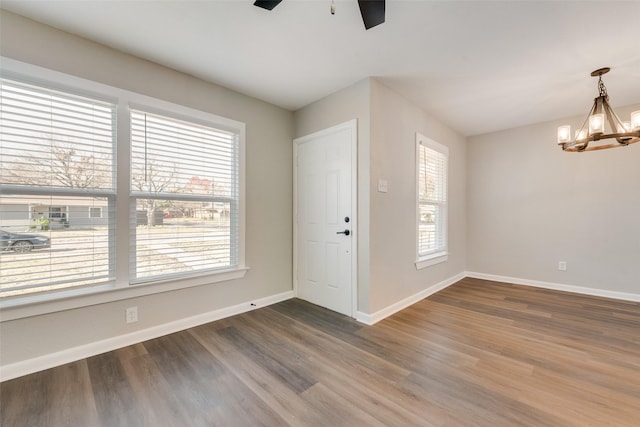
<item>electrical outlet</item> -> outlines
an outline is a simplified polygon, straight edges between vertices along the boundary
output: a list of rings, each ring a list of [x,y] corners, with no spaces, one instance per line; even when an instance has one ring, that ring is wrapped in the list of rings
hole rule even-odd
[[[133,306],[135,307],[130,307],[126,309],[126,323],[133,323],[138,321],[138,311],[137,306]]]
[[[565,261],[559,261],[558,264],[558,270],[562,271],[566,271],[567,269],[567,262]]]

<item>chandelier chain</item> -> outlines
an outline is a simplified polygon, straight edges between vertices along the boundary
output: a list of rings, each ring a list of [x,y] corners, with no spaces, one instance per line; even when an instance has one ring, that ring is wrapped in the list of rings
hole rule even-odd
[[[607,100],[609,99],[608,96],[606,88],[602,79],[602,75],[600,75],[599,78],[598,84],[599,90],[599,94],[600,96],[604,96]]]

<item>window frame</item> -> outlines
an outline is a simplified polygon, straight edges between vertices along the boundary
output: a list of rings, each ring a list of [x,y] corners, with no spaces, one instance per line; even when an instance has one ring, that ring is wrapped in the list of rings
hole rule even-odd
[[[102,213],[102,207],[88,207],[88,218],[91,219],[99,219],[103,218]],[[98,214],[97,216],[93,215],[92,216],[92,212],[95,210],[97,210]]]
[[[63,217],[63,213],[66,212],[66,208],[61,206],[56,206],[50,205],[49,208],[48,218],[51,220],[56,219],[62,219]]]
[[[117,147],[114,162],[116,170],[114,221],[116,225],[109,240],[116,247],[112,254],[115,271],[115,279],[104,284],[60,290],[50,293],[45,292],[4,298],[0,299],[0,309],[3,313],[3,320],[10,320],[164,292],[243,278],[248,270],[245,264],[245,181],[246,177],[245,158],[246,127],[245,123],[200,110],[155,98],[0,56],[0,74],[5,77],[65,92],[108,101],[116,104],[116,133]],[[129,221],[130,189],[130,109],[143,110],[160,114],[168,114],[179,119],[208,125],[236,133],[238,138],[238,196],[237,261],[236,267],[163,280],[132,283],[129,271],[129,246],[131,233]]]
[[[244,253],[240,253],[243,247],[238,241],[238,236],[233,234],[233,230],[239,230],[240,194],[238,190],[241,177],[234,174],[232,181],[234,185],[230,196],[221,196],[194,194],[179,192],[152,192],[136,190],[131,185],[129,195],[131,202],[129,206],[130,211],[132,228],[136,217],[137,200],[142,199],[166,200],[217,203],[229,203],[231,211],[238,213],[232,215],[229,226],[230,234],[230,265],[222,267],[213,267],[182,273],[171,273],[163,275],[155,275],[150,277],[142,276],[136,276],[136,268],[135,257],[131,257],[129,265],[130,271],[129,280],[133,285],[165,281],[169,277],[178,277],[182,278],[206,275],[221,270],[237,268],[241,261],[244,266]],[[193,125],[206,127],[218,131],[231,131],[234,136],[234,143],[231,148],[233,160],[238,161],[240,146],[238,135],[233,129],[223,128],[217,124],[210,121],[196,120],[165,111],[160,111],[151,107],[138,106],[129,109],[130,113],[145,114],[150,114],[162,119],[174,120]],[[130,236],[131,241],[130,248],[135,251],[136,243],[136,234],[134,229]],[[134,163],[132,154],[129,165],[131,171]]]
[[[416,224],[415,231],[416,235],[415,244],[415,266],[417,270],[438,264],[447,261],[448,257],[448,186],[449,164],[449,151],[448,147],[416,132],[415,145],[415,178],[416,188],[415,192],[416,196]],[[443,245],[425,254],[420,254],[420,234],[421,214],[420,209],[421,205],[420,196],[420,174],[421,162],[420,149],[423,146],[441,154],[445,157],[444,184],[444,202],[430,204],[438,205],[441,211],[441,221],[435,225],[442,234]]]

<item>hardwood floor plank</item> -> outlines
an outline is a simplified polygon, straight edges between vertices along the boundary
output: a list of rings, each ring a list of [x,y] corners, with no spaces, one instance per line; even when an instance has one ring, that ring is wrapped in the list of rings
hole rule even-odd
[[[290,355],[285,352],[282,355],[287,362],[286,364],[279,361],[270,349],[266,342],[262,342],[258,345],[254,344],[256,341],[255,336],[251,337],[244,336],[238,329],[231,327],[220,330],[219,334],[233,343],[236,347],[237,351],[241,352],[248,356],[264,369],[270,372],[297,393],[302,393],[317,382],[310,373],[307,367],[303,366],[302,360],[296,357],[288,359]]]
[[[358,407],[354,406],[347,402],[339,392],[321,383],[318,383],[302,394],[305,404],[313,408],[324,415],[323,423],[319,426],[384,426],[382,422],[376,418],[376,414],[371,414],[367,413]]]
[[[324,419],[323,415],[306,406],[300,397],[289,385],[282,382],[271,372],[266,370],[252,359],[237,350],[235,345],[216,334],[216,329],[209,324],[194,328],[191,332],[207,350],[216,356],[227,368],[232,373],[259,398],[275,412],[290,426],[303,425],[321,425]]]
[[[323,355],[329,365],[338,364],[345,367],[352,372],[357,372],[361,375],[367,375],[366,372],[374,372],[388,379],[394,380],[403,378],[410,374],[410,371],[401,366],[389,362],[371,352],[365,351],[351,344],[345,343],[341,336],[335,336],[317,329],[305,322],[283,316],[279,311],[270,308],[249,313],[255,324],[265,335],[270,330],[280,335],[286,336],[290,340],[311,354],[316,358]]]
[[[263,334],[273,333],[284,340],[281,345],[295,346],[300,351],[306,353],[311,369],[319,382],[339,391],[343,399],[349,402],[352,407],[361,409],[367,413],[375,413],[378,420],[392,424],[400,423],[404,425],[431,425],[423,418],[430,405],[424,405],[419,408],[405,404],[409,396],[403,396],[398,393],[388,393],[393,387],[393,382],[406,377],[410,372],[351,346],[345,346],[343,342],[329,335],[316,331],[296,321],[289,321],[284,328],[278,321],[280,315],[269,310],[263,310],[250,313],[246,316],[251,325]]]
[[[572,427],[595,426],[638,427],[640,418],[640,304],[468,278],[370,327],[338,314],[295,299],[0,384],[0,420],[2,426],[293,426],[385,426]]]
[[[145,414],[132,389],[125,372],[115,351],[95,356],[87,359],[88,366],[96,407],[101,424],[105,426],[150,425],[150,420]]]
[[[520,397],[523,402],[547,411],[551,408],[555,408],[555,412],[568,421],[566,425],[608,425],[612,419],[616,419],[618,424],[613,425],[637,425],[640,418],[640,408],[637,397],[631,396],[592,384],[579,378],[569,377],[537,368],[527,381],[525,391]]]
[[[187,412],[193,415],[189,425],[230,425],[234,423],[241,425],[278,425],[282,423],[282,419],[261,401],[211,353],[204,347],[187,331],[177,333],[143,343],[149,354],[162,372],[164,377]]]
[[[50,421],[51,425],[66,425],[71,426],[79,424],[90,425],[96,424],[98,415],[87,363],[83,361],[78,362],[64,365],[58,369],[53,370],[52,384],[58,384],[57,388],[51,391],[49,407],[57,408],[49,413],[51,414]]]
[[[3,382],[0,386],[0,426],[55,426],[96,425],[98,421],[95,404],[88,373],[86,361],[83,360],[40,372],[24,377],[25,381],[19,379]],[[25,419],[30,421],[25,425]]]
[[[47,391],[50,385],[54,385],[50,380],[53,369],[39,372],[20,378],[4,382],[0,384],[0,417],[2,426],[19,426],[24,424],[25,420],[29,420],[30,425],[35,427],[47,425],[46,414],[49,408],[48,404],[45,402]]]
[[[144,414],[144,419],[148,421],[148,425],[159,425],[174,426],[187,425],[191,423],[195,425],[205,425],[205,420],[199,413],[188,410],[190,406],[183,403],[184,396],[176,395],[174,388],[165,379],[162,371],[149,354],[144,354],[135,357],[123,359],[122,363],[125,374],[129,380],[131,388]]]
[[[436,402],[440,406],[446,409],[449,415],[456,418],[455,425],[488,426],[567,426],[561,420],[552,413],[547,411],[540,411],[507,395],[496,392],[487,387],[477,385],[452,372],[439,372],[435,372],[428,376],[413,374],[403,383],[399,386],[419,396],[425,400]]]

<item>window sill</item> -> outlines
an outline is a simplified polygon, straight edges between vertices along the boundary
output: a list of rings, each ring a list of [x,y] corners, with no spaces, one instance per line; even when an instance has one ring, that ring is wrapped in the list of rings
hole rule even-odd
[[[9,298],[0,300],[1,322],[7,321],[95,305],[171,291],[243,278],[249,269],[245,267],[239,267],[234,269],[224,270],[210,274],[154,283],[138,284],[117,287],[113,284],[104,284],[90,287],[52,293]]]
[[[431,266],[447,261],[448,257],[448,252],[439,252],[420,259],[415,262],[416,269],[419,270]]]

